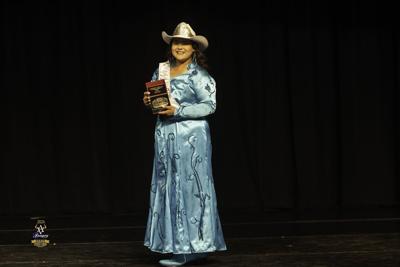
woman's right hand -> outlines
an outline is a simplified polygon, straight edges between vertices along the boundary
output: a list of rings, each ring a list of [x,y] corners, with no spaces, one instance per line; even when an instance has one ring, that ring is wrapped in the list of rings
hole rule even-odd
[[[146,91],[145,90],[143,98],[143,102],[146,107],[150,107],[151,103],[150,98],[150,92]]]

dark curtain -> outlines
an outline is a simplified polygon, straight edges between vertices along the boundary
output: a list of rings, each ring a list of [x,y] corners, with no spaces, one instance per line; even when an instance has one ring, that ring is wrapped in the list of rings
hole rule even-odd
[[[211,74],[217,81],[217,112],[209,118],[213,141],[213,169],[219,209],[224,212],[287,210],[302,214],[310,210],[336,211],[398,207],[400,195],[399,172],[399,30],[396,26],[395,8],[376,1],[349,1],[345,3],[321,1],[250,1],[218,7],[212,2],[181,2],[161,1],[145,2],[141,8],[135,1],[20,1],[1,1],[1,57],[2,67],[0,107],[1,128],[0,215],[99,213],[131,213],[147,211],[153,152],[153,130],[155,119],[142,104],[142,91],[159,62],[165,60],[166,47],[161,38],[161,30],[172,32],[177,23],[185,21],[192,25],[196,32],[207,37],[211,43],[207,53]]]

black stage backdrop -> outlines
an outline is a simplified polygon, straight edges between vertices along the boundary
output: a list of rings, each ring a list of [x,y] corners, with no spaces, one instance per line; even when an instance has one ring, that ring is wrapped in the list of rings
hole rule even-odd
[[[191,24],[197,33],[207,36],[211,44],[207,51],[211,73],[217,81],[217,111],[210,119],[213,142],[213,164],[218,203],[221,212],[250,210],[259,211],[282,209],[301,213],[310,210],[335,210],[398,207],[400,197],[399,170],[399,40],[400,34],[394,20],[397,15],[392,7],[372,1],[336,2],[273,1],[232,3],[224,7],[215,7],[213,2],[197,1],[146,1],[139,7],[137,1],[1,1],[1,61],[3,69],[1,83],[1,150],[0,215],[37,214],[109,213],[113,214],[147,212],[152,163],[154,118],[142,104],[143,83],[149,80],[159,61],[164,60],[166,47],[161,38],[161,30],[172,32],[177,23],[185,21]]]

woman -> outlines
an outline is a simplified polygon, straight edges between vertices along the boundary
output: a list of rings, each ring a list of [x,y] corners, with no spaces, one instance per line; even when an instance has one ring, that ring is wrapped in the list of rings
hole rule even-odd
[[[209,126],[206,117],[216,111],[216,83],[206,70],[205,58],[203,51],[208,47],[208,41],[204,36],[196,35],[189,24],[182,22],[177,25],[172,36],[162,31],[162,38],[169,46],[168,61],[160,63],[151,80],[166,79],[172,104],[158,113],[155,129],[155,149],[150,198],[150,207],[144,244],[151,250],[160,253],[173,253],[172,258],[159,261],[162,266],[181,266],[188,262],[206,257],[209,252],[226,250],[225,243],[218,213],[211,164],[211,143]],[[149,94],[145,91],[143,101],[146,106],[150,106]]]

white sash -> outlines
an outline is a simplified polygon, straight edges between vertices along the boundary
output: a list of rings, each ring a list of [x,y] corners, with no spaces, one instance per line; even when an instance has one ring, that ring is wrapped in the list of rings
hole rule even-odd
[[[169,61],[167,61],[159,63],[159,74],[158,79],[163,79],[165,80],[168,93],[171,103],[171,105],[177,108],[180,106],[178,104],[172,96],[171,94],[170,87],[170,65]]]

